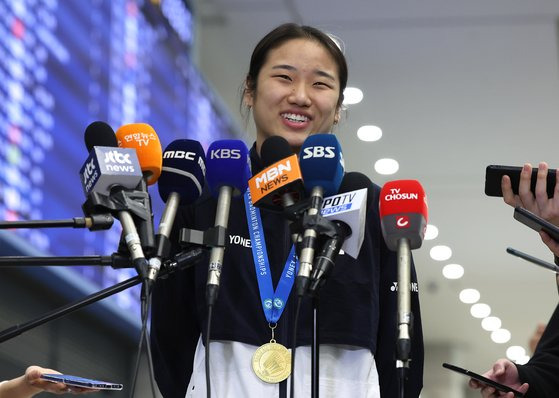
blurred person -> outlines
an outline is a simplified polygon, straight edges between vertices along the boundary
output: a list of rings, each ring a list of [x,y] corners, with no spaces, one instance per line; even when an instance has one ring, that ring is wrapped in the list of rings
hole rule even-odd
[[[513,388],[525,394],[525,398],[556,398],[559,394],[559,304],[555,310],[536,345],[533,355],[525,365],[516,364],[507,359],[499,359],[484,376],[495,381]],[[520,176],[518,195],[513,194],[511,182],[509,176],[503,176],[502,182],[503,200],[512,207],[520,206],[543,218],[552,223],[559,226],[559,184],[555,185],[553,197],[547,197],[547,181],[548,165],[544,162],[539,162],[535,192],[531,192],[530,186],[532,167],[528,162],[523,167]],[[498,392],[494,388],[472,379],[468,382],[471,388],[481,389],[482,398],[491,398],[500,397],[513,398],[515,394]],[[555,256],[555,263],[559,266],[559,242],[555,242],[549,235],[542,231],[540,235],[543,241]],[[539,326],[533,339],[537,339],[537,334],[541,329]],[[556,180],[559,181],[559,170]]]

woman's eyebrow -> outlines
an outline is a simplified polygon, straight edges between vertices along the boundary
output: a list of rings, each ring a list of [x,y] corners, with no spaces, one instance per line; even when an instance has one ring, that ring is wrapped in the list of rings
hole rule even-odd
[[[333,81],[336,81],[336,78],[332,75],[331,74],[321,70],[317,69],[313,71],[315,74],[326,78]],[[278,64],[280,65],[276,65],[272,66],[272,69],[283,69],[291,71],[297,71],[297,68],[291,65],[285,64]]]

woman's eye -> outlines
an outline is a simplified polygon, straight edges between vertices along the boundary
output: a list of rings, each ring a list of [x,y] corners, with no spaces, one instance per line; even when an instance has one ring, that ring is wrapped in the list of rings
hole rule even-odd
[[[315,82],[314,85],[318,86],[322,86],[326,87],[331,88],[331,85],[327,83],[323,82],[318,81],[320,82]]]
[[[277,75],[273,76],[281,79],[286,80],[292,81],[291,80],[290,76],[286,75]]]

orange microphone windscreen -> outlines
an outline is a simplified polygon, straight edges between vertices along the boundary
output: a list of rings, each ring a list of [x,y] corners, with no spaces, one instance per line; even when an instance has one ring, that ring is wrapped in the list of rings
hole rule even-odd
[[[138,159],[148,185],[154,184],[158,179],[162,170],[162,149],[160,141],[154,129],[149,124],[143,123],[132,123],[121,126],[117,131],[116,135],[119,147],[130,148],[136,149]]]

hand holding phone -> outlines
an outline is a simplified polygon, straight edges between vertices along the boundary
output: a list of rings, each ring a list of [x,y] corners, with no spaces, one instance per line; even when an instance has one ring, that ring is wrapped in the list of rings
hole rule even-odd
[[[559,242],[559,227],[558,227],[533,213],[521,207],[515,207],[514,214],[514,218],[532,229],[538,232],[542,230],[548,234],[551,238],[557,242]]]
[[[508,175],[510,179],[513,192],[516,196],[518,193],[518,189],[522,167],[498,165],[490,165],[486,167],[485,184],[485,194],[488,196],[502,197],[501,180],[504,175]],[[554,196],[554,190],[556,182],[556,169],[548,169],[546,189],[547,188],[547,196],[550,198]],[[537,180],[537,176],[538,168],[533,168],[532,171],[530,187],[533,194],[535,194],[535,188]]]
[[[122,390],[123,386],[122,384],[109,382],[90,379],[71,375],[61,374],[43,374],[39,377],[42,379],[57,383],[63,383],[69,386],[79,387],[81,389],[104,390]]]
[[[443,363],[442,366],[448,369],[463,375],[467,376],[484,384],[492,387],[499,391],[506,393],[511,392],[513,393],[515,397],[524,397],[524,393],[516,390],[506,385],[502,384],[476,373],[448,363]]]

